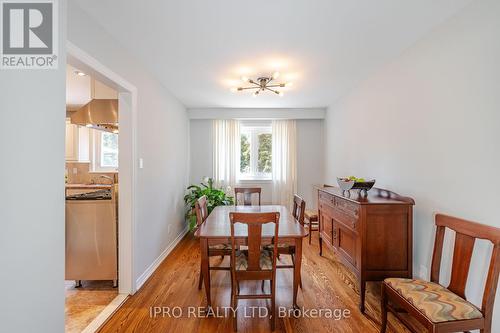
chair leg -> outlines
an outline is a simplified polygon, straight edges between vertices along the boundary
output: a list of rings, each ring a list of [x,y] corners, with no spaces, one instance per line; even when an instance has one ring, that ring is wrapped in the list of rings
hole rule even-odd
[[[199,277],[198,290],[201,290],[203,281],[203,276],[201,266],[200,264],[200,272]]]
[[[234,288],[233,289],[232,302],[233,316],[233,329],[236,333],[237,329],[237,306],[238,302]],[[237,283],[237,281],[234,282]]]
[[[274,333],[276,326],[276,317],[275,298],[275,278],[270,281],[271,285],[271,331],[273,331]]]
[[[266,291],[264,290],[265,286],[265,280],[262,280],[261,287],[262,292]]]
[[[312,233],[312,227],[311,229],[312,225],[310,221],[309,223],[309,245],[311,245]]]
[[[226,256],[222,255],[220,257],[222,262],[223,259],[224,261],[224,257]]]
[[[387,297],[384,283],[382,283],[381,288],[381,324],[380,333],[384,333],[386,332],[387,322]]]
[[[293,254],[291,254],[292,262],[293,267],[295,267],[295,258]],[[302,284],[302,276],[299,281],[299,286],[302,290],[303,289]]]

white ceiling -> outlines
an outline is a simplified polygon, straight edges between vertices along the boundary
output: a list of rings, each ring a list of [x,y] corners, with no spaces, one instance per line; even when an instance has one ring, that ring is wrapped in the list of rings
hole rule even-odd
[[[79,108],[88,103],[91,99],[91,80],[90,76],[81,76],[74,74],[77,69],[67,64],[66,69],[66,110],[75,110]]]
[[[398,55],[437,25],[445,20],[471,0],[320,0],[187,0],[167,1],[155,0],[143,1],[77,0],[78,4],[93,17],[158,77],[161,82],[188,107],[323,107],[329,105],[380,66]],[[293,81],[294,85],[286,90],[284,98],[270,94],[253,98],[250,93],[234,93],[229,91],[242,74],[256,76],[269,73],[278,69],[283,76]]]

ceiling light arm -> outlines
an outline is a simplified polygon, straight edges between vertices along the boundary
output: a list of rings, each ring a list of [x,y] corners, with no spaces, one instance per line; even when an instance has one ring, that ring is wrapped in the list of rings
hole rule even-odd
[[[279,84],[267,85],[265,86],[271,88],[276,87],[283,87],[287,86],[283,83],[281,83]]]
[[[255,86],[257,87],[239,87],[236,89],[241,90],[245,90],[256,89],[260,89],[260,86]]]
[[[272,89],[270,89],[270,88],[266,86],[265,89],[266,89],[276,94],[279,94],[279,91]]]

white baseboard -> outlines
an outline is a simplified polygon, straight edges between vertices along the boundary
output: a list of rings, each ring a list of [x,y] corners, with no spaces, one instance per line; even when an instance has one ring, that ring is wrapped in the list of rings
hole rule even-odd
[[[147,280],[156,270],[163,261],[168,255],[175,247],[188,232],[189,230],[189,226],[186,227],[175,239],[160,255],[144,272],[136,281],[136,291],[138,291]]]

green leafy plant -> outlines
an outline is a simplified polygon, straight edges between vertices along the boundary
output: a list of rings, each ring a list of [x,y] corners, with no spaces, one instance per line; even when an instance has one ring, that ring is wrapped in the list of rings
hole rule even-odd
[[[196,225],[195,203],[199,198],[205,195],[207,198],[207,202],[208,214],[217,206],[228,205],[234,205],[234,197],[227,195],[225,191],[221,188],[214,188],[212,178],[207,178],[207,184],[203,183],[199,185],[191,185],[187,188],[188,192],[184,197],[184,201],[186,205],[187,210],[186,214],[186,218],[189,222],[189,227],[191,231]]]

